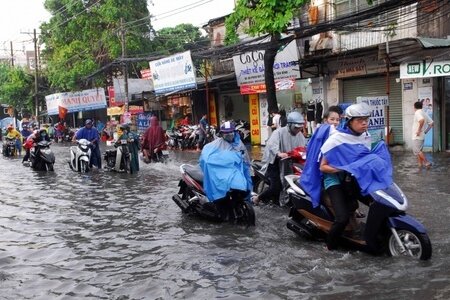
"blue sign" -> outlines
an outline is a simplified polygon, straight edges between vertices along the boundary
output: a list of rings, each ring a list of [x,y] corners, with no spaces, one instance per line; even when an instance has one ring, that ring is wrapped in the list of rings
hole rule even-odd
[[[139,113],[137,117],[137,124],[138,132],[141,133],[145,132],[145,131],[150,125],[150,118],[152,117],[152,113],[148,112],[143,112],[145,113]]]

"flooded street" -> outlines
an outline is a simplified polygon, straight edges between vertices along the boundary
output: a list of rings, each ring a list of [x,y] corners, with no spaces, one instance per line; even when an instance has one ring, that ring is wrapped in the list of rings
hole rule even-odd
[[[119,174],[97,170],[85,176],[71,171],[67,163],[69,156],[68,145],[53,144],[52,148],[56,156],[55,173],[36,172],[22,165],[19,159],[0,158],[0,299],[295,299],[343,299],[356,298],[377,299],[450,299],[450,169],[450,153],[441,153],[430,155],[434,165],[431,170],[418,170],[415,159],[410,152],[393,153],[395,180],[410,200],[409,213],[422,222],[427,229],[433,246],[433,257],[427,262],[384,256],[372,256],[362,252],[326,251],[324,243],[308,241],[300,238],[286,228],[288,209],[266,206],[256,206],[256,227],[247,229],[226,224],[214,224],[185,216],[171,198],[178,191],[179,165],[186,162],[196,163],[198,156],[196,152],[171,153],[172,161],[167,164],[141,165],[141,171],[135,175]]]

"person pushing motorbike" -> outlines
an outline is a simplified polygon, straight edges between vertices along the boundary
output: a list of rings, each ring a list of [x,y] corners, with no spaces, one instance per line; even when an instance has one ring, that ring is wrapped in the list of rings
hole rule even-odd
[[[99,134],[97,129],[93,126],[93,122],[90,118],[85,121],[85,126],[77,131],[74,137],[75,140],[85,139],[91,142],[90,148],[92,148],[90,166],[94,165],[98,168],[101,168],[101,155],[99,141]]]
[[[258,205],[260,201],[266,201],[273,199],[277,204],[282,187],[280,175],[280,168],[279,164],[280,160],[289,156],[288,152],[292,151],[295,147],[305,146],[306,142],[305,138],[302,132],[305,122],[303,116],[298,112],[295,111],[288,114],[287,119],[287,126],[275,130],[271,135],[266,144],[262,160],[263,166],[261,170],[266,172],[268,178],[270,183],[268,189],[262,192],[259,196],[255,196],[252,200],[255,205]]]

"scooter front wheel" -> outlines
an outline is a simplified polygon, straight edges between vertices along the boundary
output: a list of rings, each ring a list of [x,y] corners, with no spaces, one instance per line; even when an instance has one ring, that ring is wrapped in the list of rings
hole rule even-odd
[[[403,229],[397,231],[398,236],[405,250],[404,252],[402,248],[399,244],[394,234],[391,234],[389,238],[388,243],[389,254],[392,256],[409,256],[421,259],[422,260],[427,260],[431,257],[432,253],[432,249],[430,240],[427,234],[420,233],[416,231],[405,230]]]
[[[89,171],[89,162],[83,160],[81,161],[80,162],[80,171],[81,173],[85,173]]]

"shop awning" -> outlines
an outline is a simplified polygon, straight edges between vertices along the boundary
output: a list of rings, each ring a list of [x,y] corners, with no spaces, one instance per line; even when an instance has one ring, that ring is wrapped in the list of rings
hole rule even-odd
[[[392,41],[389,42],[389,56],[392,64],[400,64],[404,62],[427,60],[433,59],[434,60],[446,60],[450,59],[450,39],[443,39],[419,37],[417,38],[411,38]],[[378,58],[383,59],[386,55],[386,43],[378,44]]]

